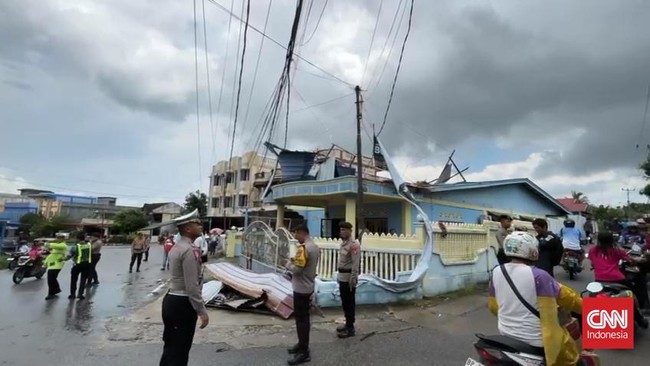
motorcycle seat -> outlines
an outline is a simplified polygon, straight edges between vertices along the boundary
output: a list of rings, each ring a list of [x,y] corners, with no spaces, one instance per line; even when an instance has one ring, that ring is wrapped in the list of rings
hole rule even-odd
[[[501,335],[491,335],[475,334],[477,338],[478,338],[486,344],[513,352],[520,352],[540,356],[544,356],[544,349],[540,347],[536,347],[510,337]]]

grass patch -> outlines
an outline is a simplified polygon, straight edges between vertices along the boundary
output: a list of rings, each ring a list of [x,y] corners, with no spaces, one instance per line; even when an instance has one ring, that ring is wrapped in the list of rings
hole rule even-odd
[[[4,254],[0,254],[0,270],[8,268],[8,265],[7,258]]]

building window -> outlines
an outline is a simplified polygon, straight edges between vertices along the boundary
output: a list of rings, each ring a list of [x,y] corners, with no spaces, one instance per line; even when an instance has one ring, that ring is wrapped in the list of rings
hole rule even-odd
[[[249,179],[250,172],[249,169],[241,169],[240,172],[240,181],[248,181]]]
[[[233,172],[230,172],[226,173],[226,184],[229,184],[233,182]]]
[[[220,206],[220,202],[219,198],[212,198],[211,205],[212,208],[219,208]]]
[[[219,186],[220,181],[219,177],[220,179],[219,175],[214,175],[213,178],[213,186]]]
[[[248,205],[248,195],[239,195],[238,200],[239,198],[239,207],[247,207]]]
[[[225,197],[224,200],[224,208],[230,208],[232,205],[232,197]]]

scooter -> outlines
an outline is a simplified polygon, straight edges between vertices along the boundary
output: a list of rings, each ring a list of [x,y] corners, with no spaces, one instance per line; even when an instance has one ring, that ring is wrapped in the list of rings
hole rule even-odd
[[[596,297],[625,298],[632,297],[634,300],[634,306],[638,308],[638,302],[633,293],[627,286],[618,283],[598,282],[592,282],[587,285],[585,290],[581,292],[582,297]],[[635,333],[639,329],[647,329],[647,325],[640,324],[638,319],[634,318]]]
[[[13,275],[13,281],[16,285],[21,283],[24,278],[34,277],[38,279],[43,277],[47,270],[43,265],[42,260],[39,262],[34,261],[29,255],[25,256],[19,256],[17,263],[17,268]]]
[[[543,348],[535,347],[523,342],[507,336],[501,335],[491,335],[475,334],[478,340],[473,344],[479,356],[479,362],[469,357],[466,362],[466,366],[518,365],[527,366],[546,366]]]
[[[576,274],[580,273],[582,271],[582,267],[580,263],[580,254],[569,250],[565,250],[563,255],[563,259],[562,261],[564,270],[569,274],[569,279],[572,280],[574,279]]]
[[[29,247],[25,245],[23,245],[15,251],[7,258],[8,264],[8,268],[12,271],[16,269],[18,265],[18,259],[22,256],[28,255],[29,251]]]

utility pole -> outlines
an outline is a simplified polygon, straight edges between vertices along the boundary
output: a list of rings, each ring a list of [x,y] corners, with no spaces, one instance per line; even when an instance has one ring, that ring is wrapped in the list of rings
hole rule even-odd
[[[357,85],[355,88],[357,116],[357,168],[357,185],[356,210],[356,237],[361,243],[364,228],[363,205],[363,162],[361,132],[362,110],[362,103],[361,88]]]
[[[626,192],[627,197],[626,214],[628,221],[630,220],[629,214],[630,198],[630,192],[632,192],[636,190],[633,188],[622,188],[622,191]]]

